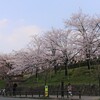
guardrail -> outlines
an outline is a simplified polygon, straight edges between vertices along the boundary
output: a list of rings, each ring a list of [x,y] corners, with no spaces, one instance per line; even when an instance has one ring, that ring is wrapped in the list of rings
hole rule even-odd
[[[45,97],[45,92],[43,91],[30,91],[32,92],[26,91],[14,91],[16,92],[10,91],[6,91],[5,93],[1,93],[1,95],[6,96],[20,97],[27,97],[25,98],[30,97],[32,98],[35,97],[41,98],[39,97]],[[58,97],[64,98],[64,97],[68,98],[72,97],[70,96],[68,91],[60,91],[62,90],[58,91],[52,90],[53,91],[48,91],[48,97],[53,98],[53,97],[56,98],[60,98]],[[78,96],[78,99],[81,99],[81,91],[72,91],[72,93],[73,95],[71,96]]]

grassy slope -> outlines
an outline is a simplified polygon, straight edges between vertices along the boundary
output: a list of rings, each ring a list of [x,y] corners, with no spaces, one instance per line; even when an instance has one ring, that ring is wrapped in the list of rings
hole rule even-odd
[[[0,81],[0,89],[5,87],[5,81],[1,80]]]
[[[31,76],[27,81],[23,83],[23,86],[30,86],[28,87],[32,86],[31,87],[35,86],[44,85],[45,76],[47,76],[47,84],[52,85],[56,85],[61,83],[61,81],[64,81],[65,85],[66,84],[69,82],[73,84],[90,84],[88,83],[93,84],[98,84],[98,71],[96,67],[94,67],[96,66],[92,67],[90,71],[86,68],[88,67],[83,67],[71,69],[69,69],[69,76],[65,76],[64,74],[64,70],[60,71],[59,70],[55,76],[54,72],[49,70],[45,72],[39,74],[37,79],[36,80],[35,76]]]
[[[50,85],[57,85],[58,83],[58,85],[62,82],[60,81],[64,81],[65,85],[66,84],[69,82],[73,84],[90,84],[88,83],[93,84],[98,84],[98,75],[99,69],[98,71],[97,66],[92,66],[91,70],[90,71],[86,68],[88,67],[82,67],[71,69],[70,68],[68,72],[69,72],[68,76],[65,76],[64,74],[64,70],[58,70],[57,74],[54,74],[54,71],[50,70],[46,70],[46,71],[39,74],[38,73],[38,78],[35,77],[35,75],[30,77],[30,78],[27,79],[24,83],[20,84],[20,86],[31,87],[44,85],[45,84],[44,79],[45,81],[45,76],[47,76],[47,84]],[[5,86],[5,82],[1,80],[0,81],[0,88],[6,87]]]

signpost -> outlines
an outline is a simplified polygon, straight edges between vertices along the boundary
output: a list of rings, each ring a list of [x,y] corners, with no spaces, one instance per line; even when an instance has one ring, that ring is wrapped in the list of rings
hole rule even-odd
[[[45,85],[45,97],[48,97],[49,93],[48,95],[48,85]]]

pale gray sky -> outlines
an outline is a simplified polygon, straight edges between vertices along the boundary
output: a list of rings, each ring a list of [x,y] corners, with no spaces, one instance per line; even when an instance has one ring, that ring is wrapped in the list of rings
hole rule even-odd
[[[13,50],[19,50],[27,45],[30,40],[32,35],[35,34],[41,33],[44,31],[49,30],[52,28],[50,27],[59,28],[64,28],[64,23],[62,22],[66,19],[70,18],[71,14],[74,13],[78,12],[80,8],[84,13],[86,13],[91,15],[98,14],[99,16],[100,10],[100,0],[0,0],[0,52],[7,53],[11,52]]]

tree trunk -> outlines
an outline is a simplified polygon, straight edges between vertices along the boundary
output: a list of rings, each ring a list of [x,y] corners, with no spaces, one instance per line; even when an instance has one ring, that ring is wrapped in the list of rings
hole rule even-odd
[[[57,67],[56,60],[54,60],[53,63],[54,69],[54,73],[57,74]]]
[[[36,67],[36,78],[38,78],[38,69]]]
[[[68,76],[68,62],[65,62],[65,76]]]
[[[45,72],[44,82],[45,86],[47,84],[47,80],[48,72],[46,69]]]
[[[54,69],[56,75],[57,73],[57,65],[54,65]]]
[[[61,82],[61,97],[64,97],[64,82]]]
[[[87,59],[87,64],[89,71],[90,69],[90,59]]]

